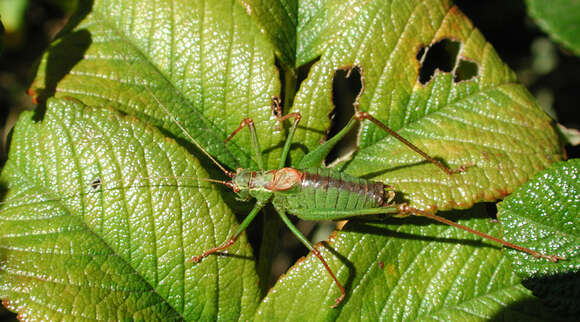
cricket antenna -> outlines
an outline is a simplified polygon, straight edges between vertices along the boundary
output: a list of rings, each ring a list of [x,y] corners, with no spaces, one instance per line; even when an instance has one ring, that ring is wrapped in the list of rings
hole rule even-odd
[[[206,156],[226,175],[232,179],[236,173],[229,171],[220,163],[205,150],[198,141],[193,138],[189,133],[178,121],[169,111],[147,85],[144,85],[144,87],[147,91],[154,99],[164,111],[171,119],[181,130],[186,137]],[[219,182],[225,184],[225,180],[224,182]]]
[[[196,180],[209,182],[222,184],[224,185],[227,185],[227,181],[222,180],[218,180],[209,178],[197,178],[198,179]]]
[[[231,188],[234,192],[238,192],[241,190],[232,182],[234,181],[229,181],[219,180],[207,178],[198,178],[198,180],[222,184],[227,187]]]

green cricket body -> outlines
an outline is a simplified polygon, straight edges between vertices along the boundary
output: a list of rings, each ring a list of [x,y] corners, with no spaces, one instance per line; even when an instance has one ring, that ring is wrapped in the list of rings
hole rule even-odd
[[[369,120],[449,175],[466,172],[467,164],[455,169],[449,168],[414,145],[366,112],[357,111],[347,125],[333,137],[303,157],[297,168],[284,167],[294,134],[301,117],[300,113],[292,113],[278,117],[279,123],[293,116],[294,121],[285,142],[278,169],[265,170],[257,135],[251,118],[244,119],[236,130],[226,139],[226,143],[245,127],[249,128],[259,170],[254,170],[239,168],[235,173],[227,170],[218,162],[194,139],[190,136],[191,141],[223,171],[232,180],[228,181],[213,180],[232,189],[241,200],[256,199],[256,204],[229,240],[219,246],[212,248],[188,260],[196,263],[205,257],[225,250],[235,243],[238,238],[267,203],[271,202],[282,220],[299,240],[319,259],[336,284],[341,293],[332,307],[339,305],[347,295],[344,288],[322,255],[293,224],[286,214],[290,213],[304,220],[312,221],[329,220],[338,220],[356,216],[386,214],[402,217],[411,215],[422,216],[458,228],[518,250],[556,262],[566,258],[555,255],[546,255],[505,241],[454,222],[426,211],[410,207],[406,203],[394,204],[395,191],[389,185],[352,176],[323,167],[324,160],[333,147],[350,131],[355,127],[357,121]],[[281,108],[277,99],[273,99],[273,110],[278,111],[277,115],[281,115]]]
[[[281,209],[302,219],[310,221],[331,220],[337,220],[352,217],[352,214],[341,216],[333,215],[331,210],[351,210],[383,207],[392,201],[394,193],[385,184],[351,176],[328,168],[308,168],[303,170],[292,168],[282,168],[282,169],[263,171],[252,171],[245,169],[239,169],[232,179],[232,189],[244,200],[251,197],[264,201],[271,201],[276,208]]]
[[[148,91],[194,145],[214,163],[226,176],[231,177],[231,181],[209,180],[230,187],[242,201],[256,198],[256,204],[231,237],[223,244],[204,251],[201,255],[192,257],[188,261],[197,263],[207,256],[226,250],[233,244],[268,202],[272,203],[281,219],[297,238],[318,258],[334,281],[341,294],[335,301],[333,308],[339,305],[346,298],[346,291],[322,255],[294,225],[285,214],[290,213],[304,220],[314,221],[325,220],[338,220],[356,216],[386,214],[399,217],[412,215],[425,217],[467,231],[500,244],[529,254],[537,258],[544,258],[554,262],[567,259],[562,256],[545,254],[514,244],[454,222],[426,211],[410,207],[405,203],[393,203],[395,195],[393,188],[380,182],[376,182],[352,176],[323,167],[325,158],[336,144],[355,128],[357,122],[367,120],[374,124],[448,175],[455,175],[466,171],[469,165],[465,164],[453,169],[434,158],[413,144],[367,112],[361,111],[355,105],[355,112],[350,121],[334,136],[304,156],[297,168],[285,167],[292,140],[301,117],[300,111],[282,115],[281,99],[272,97],[272,110],[280,123],[290,118],[294,119],[285,142],[279,162],[278,169],[264,171],[264,164],[252,118],[245,118],[225,141],[229,141],[246,126],[250,131],[252,145],[260,171],[238,168],[236,172],[229,171],[219,162],[173,117],[162,103],[146,86]]]

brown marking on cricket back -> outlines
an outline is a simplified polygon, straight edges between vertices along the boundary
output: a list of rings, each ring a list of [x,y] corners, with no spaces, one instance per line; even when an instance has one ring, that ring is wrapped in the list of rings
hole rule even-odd
[[[303,174],[302,172],[296,169],[292,168],[282,168],[274,171],[274,178],[265,188],[272,191],[285,191],[290,189],[294,187],[298,184],[302,182]]]

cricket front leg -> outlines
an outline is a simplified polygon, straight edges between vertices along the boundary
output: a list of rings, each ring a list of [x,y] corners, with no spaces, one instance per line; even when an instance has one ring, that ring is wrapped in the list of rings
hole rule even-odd
[[[198,263],[204,258],[212,254],[220,252],[225,250],[235,243],[241,234],[249,225],[263,207],[265,203],[257,202],[252,210],[240,225],[234,234],[223,244],[205,251],[204,253],[198,256],[194,256],[186,261],[191,262]]]
[[[227,249],[228,248],[236,242],[238,238],[238,236],[232,236],[227,242],[220,246],[213,248],[210,249],[206,251],[201,255],[192,257],[188,261],[192,262],[197,263],[203,259],[203,258],[215,253],[217,253]]]
[[[287,157],[289,152],[290,148],[297,126],[301,119],[301,114],[298,112],[290,113],[286,115],[282,115],[282,108],[280,98],[276,97],[272,97],[272,109],[277,118],[277,121],[281,124],[286,120],[290,118],[294,118],[294,121],[287,136],[282,152],[279,163],[278,168],[282,168],[285,166]]]
[[[252,144],[255,154],[259,169],[264,170],[264,165],[261,151],[257,134],[254,124],[253,120],[250,118],[245,118],[235,130],[226,138],[225,143],[229,142],[236,135],[245,127],[248,127],[251,137]]]

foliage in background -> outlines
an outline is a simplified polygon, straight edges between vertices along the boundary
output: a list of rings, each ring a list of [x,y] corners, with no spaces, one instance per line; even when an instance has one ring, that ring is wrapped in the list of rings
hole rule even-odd
[[[580,57],[580,2],[575,0],[554,0],[550,1],[536,0],[526,0],[529,14],[533,17],[538,25],[555,40],[560,43],[566,48]]]
[[[0,15],[0,54],[2,53],[4,45],[3,46],[4,40],[4,35],[5,31]]]
[[[0,16],[6,29],[10,33],[21,30],[23,26],[24,20],[25,15],[24,14],[26,10],[28,2],[27,0],[6,0],[1,2],[0,3]]]
[[[33,88],[39,98],[74,96],[82,101],[51,98],[40,123],[30,114],[23,117],[13,139],[11,162],[3,173],[5,181],[18,188],[10,191],[13,200],[4,212],[7,249],[3,291],[11,298],[10,306],[33,317],[44,312],[54,318],[66,316],[98,316],[104,319],[166,315],[189,319],[217,316],[224,319],[250,317],[259,304],[257,320],[303,315],[322,318],[399,318],[552,317],[523,286],[500,250],[457,230],[416,219],[355,221],[336,234],[322,250],[350,291],[346,304],[337,310],[329,309],[337,291],[319,262],[310,256],[296,265],[260,303],[250,248],[243,240],[231,252],[241,257],[211,258],[197,266],[184,264],[184,259],[225,240],[236,224],[229,192],[195,179],[216,176],[216,169],[182,140],[187,140],[159,105],[158,99],[219,159],[231,167],[254,165],[247,135],[224,147],[223,139],[246,115],[255,118],[270,165],[275,163],[284,131],[272,135],[273,120],[268,107],[269,97],[281,92],[272,53],[276,52],[284,68],[287,102],[293,101],[296,67],[320,56],[295,97],[293,108],[302,111],[304,118],[293,160],[299,160],[306,150],[316,146],[329,126],[333,71],[352,64],[361,65],[366,87],[359,104],[450,164],[475,163],[468,174],[448,179],[372,127],[364,125],[361,150],[343,170],[392,183],[413,203],[446,209],[470,207],[474,202],[501,198],[539,169],[559,158],[559,145],[548,120],[490,47],[460,13],[443,1],[413,6],[405,2],[340,5],[331,1],[322,6],[307,1],[299,8],[282,2],[274,15],[258,2],[242,1],[216,8],[199,5],[177,11],[193,14],[182,18],[156,6],[156,28],[151,28],[149,17],[142,17],[119,3],[119,13],[99,1],[85,20],[83,11],[75,18],[72,32],[55,42],[43,61]],[[484,66],[475,79],[455,82],[455,63],[450,71],[437,73],[425,86],[417,82],[419,49],[448,37],[466,43],[454,57]],[[498,232],[498,226],[485,219],[483,206],[447,214],[483,231]],[[45,267],[32,263],[53,263],[62,268],[47,276]],[[27,289],[45,285],[46,294],[31,294]],[[194,19],[197,9],[204,8],[203,20]],[[170,139],[177,138],[194,156]],[[518,130],[506,139],[507,127]],[[164,23],[180,28],[157,28]],[[53,158],[70,162],[50,163]]]

